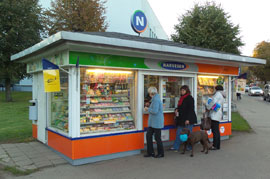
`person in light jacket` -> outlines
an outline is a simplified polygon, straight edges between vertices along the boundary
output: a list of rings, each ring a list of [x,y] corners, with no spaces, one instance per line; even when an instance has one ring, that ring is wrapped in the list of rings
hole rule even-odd
[[[152,157],[159,158],[164,157],[164,151],[162,142],[161,137],[161,130],[164,126],[164,121],[163,106],[159,94],[157,94],[157,90],[155,87],[151,87],[147,90],[151,98],[152,97],[151,101],[151,105],[149,107],[145,107],[145,111],[149,111],[148,127],[146,136],[147,140],[147,154],[143,156],[145,157]],[[158,153],[155,157],[154,149],[153,148],[153,144],[152,137],[154,133],[156,144],[157,142],[157,149]]]
[[[222,120],[223,116],[223,106],[224,100],[223,91],[223,87],[220,85],[219,85],[215,87],[215,89],[216,91],[213,97],[209,99],[207,103],[206,104],[206,108],[211,111],[210,112],[209,116],[211,119],[211,127],[213,134],[213,146],[209,149],[214,150],[219,150],[220,148],[220,139],[219,122]]]

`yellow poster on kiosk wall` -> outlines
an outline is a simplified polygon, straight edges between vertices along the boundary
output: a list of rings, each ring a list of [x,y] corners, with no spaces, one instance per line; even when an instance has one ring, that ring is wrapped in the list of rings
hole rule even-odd
[[[57,69],[55,70],[43,70],[44,84],[45,93],[46,92],[59,92],[60,90],[60,81],[59,70]]]

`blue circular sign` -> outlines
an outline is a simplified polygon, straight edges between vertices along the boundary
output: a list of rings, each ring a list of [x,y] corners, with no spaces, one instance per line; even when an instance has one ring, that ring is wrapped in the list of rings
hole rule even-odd
[[[147,27],[147,19],[144,13],[140,10],[136,10],[132,16],[131,19],[131,25],[133,29],[136,33],[141,33],[145,31]]]

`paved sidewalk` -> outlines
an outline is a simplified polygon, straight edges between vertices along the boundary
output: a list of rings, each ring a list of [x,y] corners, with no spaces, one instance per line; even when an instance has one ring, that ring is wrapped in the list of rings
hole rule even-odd
[[[67,161],[63,159],[43,144],[38,142],[28,142],[30,143],[25,143],[5,144],[1,144],[0,147],[0,163],[4,165],[5,166],[13,166],[24,171],[27,170],[32,170],[39,169],[41,168],[54,166],[67,163]]]

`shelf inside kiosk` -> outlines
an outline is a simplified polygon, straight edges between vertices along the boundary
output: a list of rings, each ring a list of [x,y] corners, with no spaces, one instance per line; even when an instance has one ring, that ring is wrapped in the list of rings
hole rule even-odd
[[[134,72],[130,71],[105,70],[101,69],[81,68],[81,81],[80,85],[81,89],[80,101],[80,133],[84,134],[105,132],[127,130],[135,129],[134,116]]]

